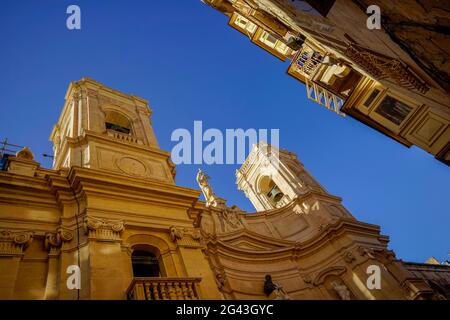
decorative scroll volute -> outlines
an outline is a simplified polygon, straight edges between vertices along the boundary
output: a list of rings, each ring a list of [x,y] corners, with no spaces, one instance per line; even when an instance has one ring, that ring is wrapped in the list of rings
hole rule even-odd
[[[101,241],[121,241],[121,234],[124,229],[124,222],[119,220],[107,220],[88,216],[84,219],[84,223],[83,225],[85,233],[91,239],[95,239]]]

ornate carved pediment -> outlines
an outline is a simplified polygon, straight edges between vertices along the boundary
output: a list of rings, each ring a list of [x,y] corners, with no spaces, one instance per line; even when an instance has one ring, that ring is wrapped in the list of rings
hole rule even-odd
[[[94,239],[102,241],[121,241],[121,233],[124,229],[124,222],[120,220],[107,220],[93,217],[89,216],[85,217],[83,226],[86,233],[90,239]]]
[[[244,249],[257,250],[267,250],[267,247],[265,246],[260,246],[250,242],[244,240],[242,241],[237,241],[237,242],[233,244],[237,246],[236,247]]]
[[[172,241],[177,243],[179,246],[194,247],[199,247],[200,245],[201,233],[199,228],[195,228],[179,227],[172,226],[171,228],[170,226],[170,236]]]
[[[238,206],[226,207],[226,206],[221,208],[219,212],[217,212],[217,218],[219,223],[220,231],[223,232],[227,232],[235,230],[244,228],[244,225],[242,221],[240,215],[244,212],[237,207]]]
[[[70,230],[63,228],[58,228],[55,233],[46,233],[45,238],[45,249],[51,254],[58,254],[63,242],[68,242],[72,240],[73,238],[73,234]]]
[[[31,243],[34,233],[30,231],[18,231],[4,230],[0,230],[0,256],[8,255],[19,255],[23,254],[24,249]]]
[[[27,147],[25,147],[16,153],[16,157],[22,159],[33,161],[34,159],[34,155],[31,150]]]

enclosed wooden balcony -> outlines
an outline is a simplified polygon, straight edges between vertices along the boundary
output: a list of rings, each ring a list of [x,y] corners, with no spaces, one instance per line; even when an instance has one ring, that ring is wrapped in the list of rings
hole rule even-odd
[[[130,300],[194,300],[201,299],[199,292],[199,284],[202,278],[184,278],[162,277],[144,277],[140,278],[134,278],[127,290],[127,298]]]

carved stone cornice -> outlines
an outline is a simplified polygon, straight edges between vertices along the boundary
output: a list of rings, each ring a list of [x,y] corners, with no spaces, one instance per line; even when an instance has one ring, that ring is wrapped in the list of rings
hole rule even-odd
[[[51,255],[55,255],[59,254],[61,246],[62,246],[63,242],[68,242],[72,240],[73,238],[73,234],[70,230],[60,227],[53,234],[52,232],[46,233],[45,238],[45,248],[49,253]]]
[[[18,231],[4,230],[0,230],[0,256],[22,255],[27,246],[30,244],[34,235],[34,232],[28,231]]]
[[[89,216],[85,217],[83,225],[85,234],[87,234],[89,239],[94,239],[100,241],[121,241],[121,234],[124,229],[124,222],[120,220],[106,220]]]
[[[178,246],[191,247],[201,247],[200,241],[201,239],[201,232],[199,228],[195,228],[179,227],[172,226],[170,229],[170,235],[171,241],[176,242]]]

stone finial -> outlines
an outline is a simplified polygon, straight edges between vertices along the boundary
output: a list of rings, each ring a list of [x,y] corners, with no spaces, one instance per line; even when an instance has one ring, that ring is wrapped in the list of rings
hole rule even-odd
[[[31,150],[27,147],[24,147],[24,148],[17,152],[16,155],[17,158],[28,160],[34,160],[34,155]]]

